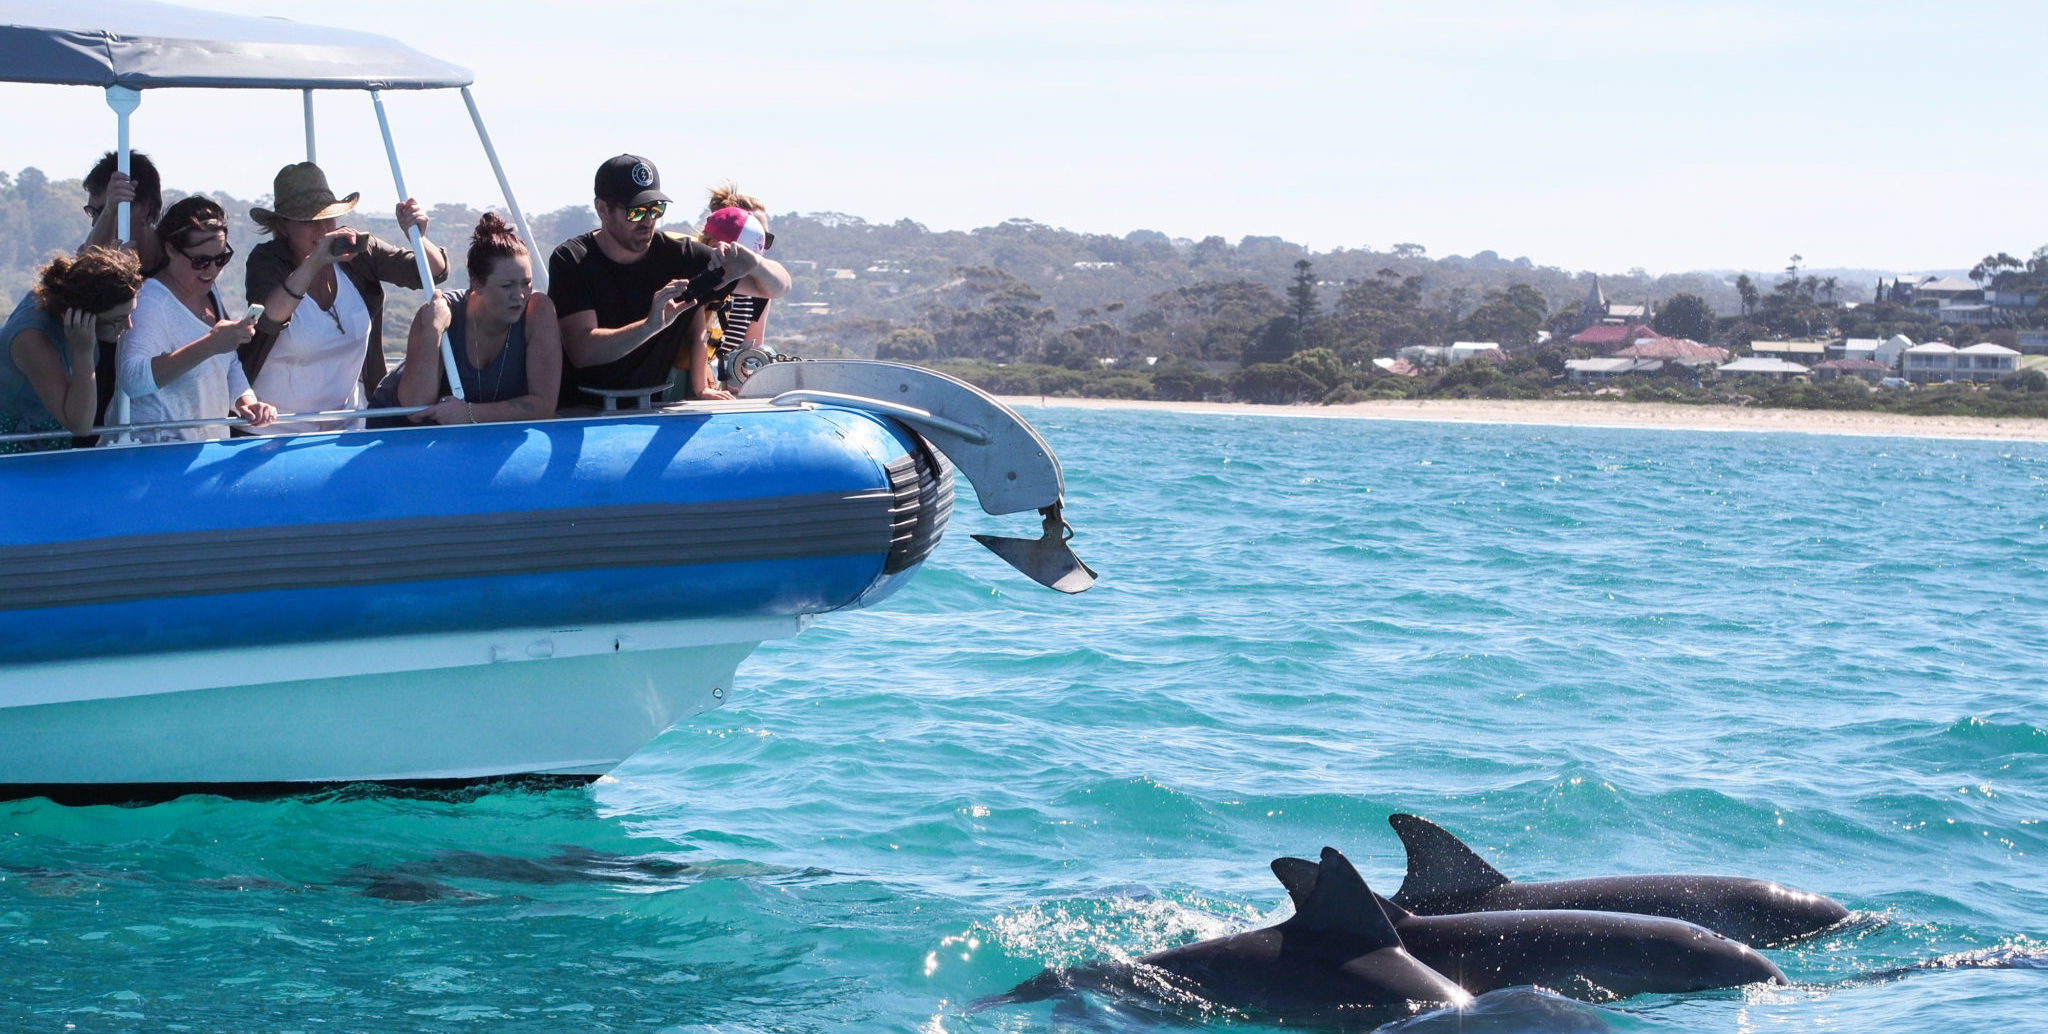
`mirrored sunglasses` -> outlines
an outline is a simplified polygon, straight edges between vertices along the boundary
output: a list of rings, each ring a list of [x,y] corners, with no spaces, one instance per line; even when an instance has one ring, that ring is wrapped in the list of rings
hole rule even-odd
[[[627,219],[632,222],[640,222],[650,218],[659,218],[665,214],[667,202],[655,202],[649,204],[630,207],[625,210]]]

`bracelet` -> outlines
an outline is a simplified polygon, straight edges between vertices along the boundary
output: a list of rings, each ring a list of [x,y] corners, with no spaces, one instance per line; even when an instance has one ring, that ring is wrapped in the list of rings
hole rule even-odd
[[[305,296],[303,292],[294,292],[289,286],[288,282],[281,282],[280,286],[288,295],[296,300],[303,300]]]

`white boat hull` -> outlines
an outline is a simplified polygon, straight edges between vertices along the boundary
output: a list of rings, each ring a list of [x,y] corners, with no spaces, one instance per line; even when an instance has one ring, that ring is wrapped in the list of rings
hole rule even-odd
[[[597,777],[673,725],[717,706],[729,695],[736,667],[762,640],[795,635],[805,618],[706,619],[613,627],[397,637],[285,649],[255,648],[50,663],[10,671],[6,706],[0,708],[0,784],[63,795],[66,789],[213,787],[223,784],[313,784],[469,780],[518,775]]]

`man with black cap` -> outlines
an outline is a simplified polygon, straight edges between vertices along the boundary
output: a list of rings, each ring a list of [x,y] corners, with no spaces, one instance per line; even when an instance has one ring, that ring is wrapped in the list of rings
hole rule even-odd
[[[713,268],[721,271],[721,283],[737,282],[736,293],[772,298],[786,294],[791,282],[782,266],[735,244],[722,244],[715,250],[687,237],[661,232],[658,224],[671,198],[661,191],[656,166],[643,157],[624,153],[601,164],[594,179],[594,203],[600,228],[561,243],[549,259],[549,292],[558,312],[565,359],[560,406],[594,406],[598,399],[580,388],[627,390],[665,386],[672,368],[683,365],[688,398],[732,398],[712,381],[706,344],[704,308],[682,297],[690,279]]]

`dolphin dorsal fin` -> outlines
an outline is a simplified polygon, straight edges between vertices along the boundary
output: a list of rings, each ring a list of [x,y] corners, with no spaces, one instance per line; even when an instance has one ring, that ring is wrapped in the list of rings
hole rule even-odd
[[[1290,896],[1297,914],[1304,910],[1316,885],[1320,866],[1318,862],[1300,858],[1280,857],[1271,862],[1272,870]]]
[[[1419,902],[1462,897],[1483,892],[1512,882],[1454,835],[1426,819],[1410,814],[1389,815],[1389,822],[1401,839],[1407,852],[1407,869],[1404,881],[1394,898],[1412,908]]]
[[[1401,940],[1362,877],[1347,859],[1334,848],[1324,847],[1314,886],[1291,923],[1298,928],[1325,934],[1340,934],[1364,942],[1356,947],[1362,952],[1401,946]]]

